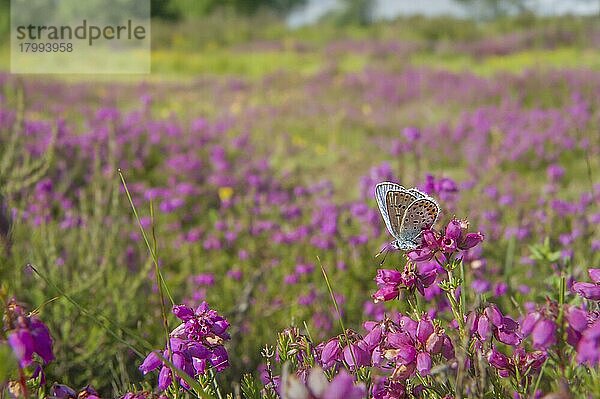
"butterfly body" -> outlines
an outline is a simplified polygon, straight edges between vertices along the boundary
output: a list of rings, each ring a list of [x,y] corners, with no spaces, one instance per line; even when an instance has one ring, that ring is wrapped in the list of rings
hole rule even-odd
[[[378,206],[388,230],[395,239],[391,244],[397,249],[405,251],[410,251],[416,249],[421,243],[422,239],[421,235],[422,231],[431,228],[437,219],[440,211],[439,206],[435,200],[424,193],[415,188],[407,189],[402,186],[395,183],[388,182],[378,183],[375,189],[375,195]]]

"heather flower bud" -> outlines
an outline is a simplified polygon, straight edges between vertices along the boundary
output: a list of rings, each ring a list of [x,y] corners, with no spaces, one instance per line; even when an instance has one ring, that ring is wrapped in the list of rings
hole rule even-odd
[[[52,397],[58,399],[65,399],[74,398],[78,395],[77,394],[74,390],[66,385],[55,383],[54,383],[50,390],[51,394]]]
[[[189,320],[194,317],[194,310],[191,308],[187,306],[183,305],[174,305],[172,311],[174,315],[183,321],[185,321]]]
[[[408,364],[413,362],[416,358],[417,352],[415,348],[411,345],[407,344],[399,344],[397,350],[395,354],[395,360],[401,364]]]
[[[473,311],[472,311],[468,313],[466,321],[466,326],[468,330],[470,335],[473,335],[474,332],[477,331],[478,321],[479,317],[477,313]]]
[[[349,366],[352,369],[370,365],[371,355],[366,348],[366,344],[360,341],[355,344],[351,344],[345,347],[343,351],[344,360]]]
[[[400,271],[391,269],[379,269],[375,279],[377,284],[399,284],[402,280],[402,274]]]
[[[169,386],[170,385],[172,380],[171,375],[171,371],[168,367],[164,366],[163,366],[160,371],[158,379],[158,388],[161,390],[166,390]]]
[[[491,334],[491,330],[488,317],[485,314],[480,316],[478,321],[477,328],[477,332],[481,339],[486,340],[488,339]]]
[[[587,316],[587,312],[579,308],[575,307],[571,307],[568,312],[567,319],[569,324],[575,331],[580,332],[584,331],[587,328],[588,324]]]
[[[459,241],[460,240],[462,231],[461,226],[459,221],[455,219],[453,219],[453,220],[449,222],[446,228],[445,233],[445,239],[449,239],[454,241],[455,242]]]
[[[454,348],[452,343],[449,337],[445,336],[444,339],[442,346],[441,352],[442,356],[448,360],[453,359],[455,356]]]
[[[431,368],[431,358],[428,352],[422,352],[417,355],[416,362],[416,368],[420,375],[425,376],[429,375]]]
[[[430,248],[424,247],[426,248],[422,248],[416,249],[408,253],[407,255],[409,259],[415,262],[426,261],[432,259],[434,255],[434,253]]]
[[[342,350],[340,347],[338,338],[335,338],[328,341],[323,348],[321,355],[321,360],[323,367],[328,368],[332,366],[336,361],[342,360]]]
[[[365,343],[366,343],[369,350],[373,350],[374,348],[380,344],[382,337],[382,329],[380,325],[376,325],[363,339]]]
[[[395,333],[388,333],[386,337],[386,340],[389,346],[393,348],[399,348],[403,345],[410,345],[412,342],[410,337],[403,333],[397,332],[393,332]]]
[[[573,284],[572,289],[574,292],[583,297],[590,300],[600,300],[600,285],[594,283],[582,282],[578,282]]]
[[[372,297],[376,303],[384,301],[388,301],[397,298],[399,295],[399,289],[398,287],[390,286],[384,286],[375,292]]]
[[[467,250],[474,247],[480,243],[484,240],[484,236],[483,234],[478,232],[479,233],[467,233],[459,243],[458,245],[459,249],[463,250]]]
[[[588,274],[594,283],[600,283],[600,269],[598,268],[590,268],[592,269],[588,269]]]
[[[499,327],[502,325],[503,320],[503,316],[502,314],[495,304],[491,304],[484,310],[485,314],[494,326]]]
[[[425,344],[425,347],[428,352],[432,354],[437,354],[441,352],[444,340],[443,336],[436,333],[434,333],[430,335]]]
[[[534,312],[529,314],[528,314],[523,321],[521,327],[521,332],[522,332],[524,336],[528,336],[533,330],[536,324],[541,318],[541,314],[538,312]]]
[[[498,369],[509,369],[511,365],[510,366],[510,361],[508,357],[505,355],[496,350],[496,348],[493,348],[488,354],[488,362],[494,367]]]
[[[151,371],[152,371],[158,368],[162,363],[162,361],[155,351],[149,353],[143,362],[139,367],[139,369],[144,375]]]
[[[425,343],[429,337],[433,334],[434,330],[434,327],[432,322],[428,319],[423,319],[419,321],[417,328],[417,338],[421,343]]]
[[[440,246],[439,242],[435,234],[432,230],[424,230],[422,234],[423,240],[428,248],[435,251],[435,250],[439,248]]]
[[[546,319],[538,322],[532,332],[533,347],[537,349],[546,349],[556,343],[556,331],[557,327],[555,323],[550,320]]]

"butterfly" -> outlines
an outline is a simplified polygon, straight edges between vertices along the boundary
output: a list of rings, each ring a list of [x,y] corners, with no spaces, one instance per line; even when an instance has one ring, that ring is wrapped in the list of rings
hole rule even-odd
[[[437,219],[440,212],[440,208],[437,202],[426,194],[415,188],[407,189],[398,184],[389,182],[381,182],[375,188],[375,196],[378,206],[388,230],[395,239],[392,243],[394,248],[405,251],[410,251],[416,249],[421,243],[422,239],[421,235],[423,230],[430,229]]]

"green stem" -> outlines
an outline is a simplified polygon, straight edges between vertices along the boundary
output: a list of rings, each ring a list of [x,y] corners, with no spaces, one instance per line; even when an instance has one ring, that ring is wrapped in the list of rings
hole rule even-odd
[[[336,311],[338,315],[341,327],[347,344],[353,361],[356,369],[357,369],[357,365],[353,349],[350,343],[345,326],[344,327],[343,319],[336,300],[330,283],[326,272],[319,257],[317,256],[318,261],[328,289]]]
[[[158,275],[161,283],[164,287],[165,291],[171,302],[173,306],[175,303],[169,289],[163,276],[158,267],[158,259],[153,249],[150,244],[147,236],[140,219],[130,193],[127,186],[124,176],[120,168],[118,172],[127,197],[142,235],[144,241],[150,253],[152,259],[158,271]]]

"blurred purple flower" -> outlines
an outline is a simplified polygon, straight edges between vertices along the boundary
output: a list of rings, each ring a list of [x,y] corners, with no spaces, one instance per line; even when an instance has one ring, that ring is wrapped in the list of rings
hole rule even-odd
[[[581,296],[587,299],[596,301],[600,300],[600,269],[589,269],[588,273],[593,282],[594,283],[581,282],[577,282],[572,285],[572,291]]]

